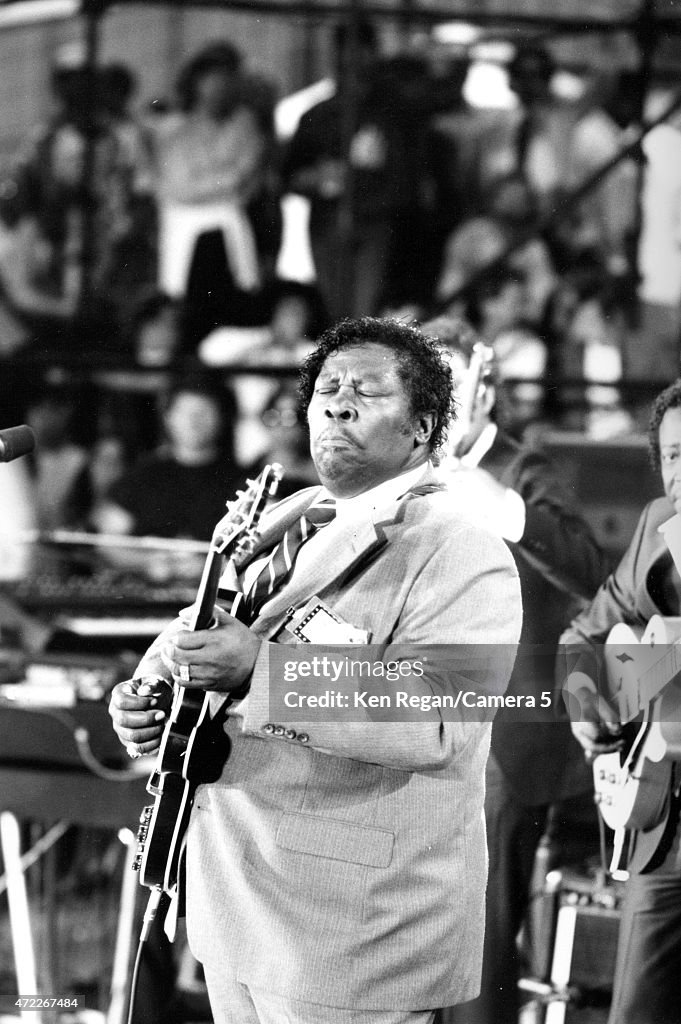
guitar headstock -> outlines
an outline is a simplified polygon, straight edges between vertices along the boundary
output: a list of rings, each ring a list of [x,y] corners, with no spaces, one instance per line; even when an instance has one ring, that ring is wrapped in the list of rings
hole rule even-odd
[[[261,516],[267,505],[275,495],[284,471],[278,463],[267,464],[255,480],[248,479],[244,490],[238,491],[235,500],[227,502],[227,514],[216,524],[211,544],[212,549],[224,555],[238,557],[242,556],[254,546],[258,538],[257,529]]]

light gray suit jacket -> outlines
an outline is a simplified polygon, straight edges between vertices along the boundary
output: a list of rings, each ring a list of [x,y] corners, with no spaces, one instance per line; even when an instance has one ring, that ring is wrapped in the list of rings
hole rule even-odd
[[[437,709],[377,722],[372,711],[295,717],[273,722],[270,713],[271,670],[274,642],[289,611],[317,594],[345,621],[368,631],[387,658],[420,658],[426,645],[493,645],[483,689],[501,694],[508,682],[521,625],[520,591],[514,561],[504,543],[452,516],[446,492],[411,493],[358,525],[328,529],[329,550],[268,603],[252,627],[264,638],[247,698],[231,708],[226,725],[233,746],[219,781],[198,787],[188,834],[187,916],[190,945],[198,959],[234,972],[245,984],[290,998],[354,1009],[420,1009],[451,1004],[474,997],[479,988],[486,876],[486,849],[483,814],[484,774],[491,724],[445,716]],[[384,687],[420,695],[451,693],[470,685],[452,647],[439,646],[422,677],[406,677]],[[315,488],[288,498],[273,511],[265,538],[278,537],[313,499]],[[332,689],[353,696],[358,681],[340,678]],[[154,647],[143,661],[143,671],[160,671]]]

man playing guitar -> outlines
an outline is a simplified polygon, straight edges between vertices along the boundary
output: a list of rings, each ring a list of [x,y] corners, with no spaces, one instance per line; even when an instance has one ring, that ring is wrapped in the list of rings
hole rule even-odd
[[[483,797],[491,721],[447,720],[437,707],[415,720],[384,719],[354,700],[353,664],[371,647],[403,672],[388,685],[414,698],[452,697],[470,682],[470,657],[480,686],[503,694],[511,674],[522,618],[517,570],[502,541],[458,518],[430,462],[452,414],[452,374],[432,340],[395,320],[346,320],[324,334],[301,369],[301,396],[307,412],[313,461],[322,484],[286,498],[263,518],[259,545],[237,570],[251,625],[247,626],[216,604],[213,627],[189,631],[177,620],[154,642],[137,670],[137,678],[156,676],[208,696],[210,725],[217,725],[230,750],[219,776],[197,785],[186,836],[186,929],[191,951],[203,965],[215,1024],[432,1024],[435,1008],[472,999],[479,987],[486,866]],[[112,691],[111,712],[117,734],[133,754],[158,749],[168,701],[122,683]],[[328,690],[311,662],[340,647],[342,658],[332,691],[341,702],[320,715],[287,700],[308,682],[317,706]],[[406,663],[426,645],[429,658],[421,676]],[[299,678],[291,661],[298,649],[302,660]]]
[[[619,686],[605,683],[605,641],[612,642],[612,629],[627,626],[643,631],[654,616],[677,617],[681,615],[681,561],[669,537],[681,513],[681,378],[658,395],[651,413],[649,440],[653,462],[660,468],[665,496],[650,503],[642,513],[631,543],[619,564],[600,589],[590,606],[574,619],[561,638],[568,667],[564,690],[572,721],[572,731],[590,759],[625,749],[628,741],[622,710],[637,699],[645,720],[651,719],[651,708],[641,706],[645,689],[639,684],[650,672],[642,672],[635,687]],[[681,772],[678,749],[671,744],[650,757],[654,766],[666,757],[669,764],[664,783],[667,791],[655,797],[660,813],[651,816],[644,826],[632,825],[626,838],[628,879],[622,915],[609,1024],[677,1024],[681,1005],[681,978],[678,967],[681,956],[681,840],[679,822]],[[648,703],[678,696],[674,667],[657,683],[663,688]],[[625,680],[637,650],[624,645],[618,655],[622,671],[620,681]],[[678,730],[678,710],[661,716],[667,727]],[[660,646],[659,664],[667,662],[671,644]],[[646,766],[644,756],[632,775],[638,780]],[[673,636],[675,623],[669,623],[669,634]]]

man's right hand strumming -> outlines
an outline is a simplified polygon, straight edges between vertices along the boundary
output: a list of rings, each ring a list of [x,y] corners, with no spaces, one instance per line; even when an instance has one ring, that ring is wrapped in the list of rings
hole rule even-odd
[[[144,677],[119,683],[112,691],[109,708],[115,731],[133,759],[152,752],[159,748],[169,708],[172,703],[173,691],[171,685],[160,677]]]

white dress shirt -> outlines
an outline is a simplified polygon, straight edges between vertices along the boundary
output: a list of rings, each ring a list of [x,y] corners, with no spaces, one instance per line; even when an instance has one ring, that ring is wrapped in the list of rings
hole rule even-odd
[[[518,542],[524,534],[526,517],[524,500],[515,490],[499,484],[500,499],[496,501],[490,497],[489,488],[475,489],[475,474],[466,477],[461,470],[475,470],[491,448],[497,435],[497,424],[489,423],[483,429],[469,450],[457,462],[456,466],[443,466],[442,470],[451,494],[458,498],[462,517],[483,527],[509,542]]]

